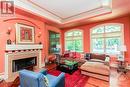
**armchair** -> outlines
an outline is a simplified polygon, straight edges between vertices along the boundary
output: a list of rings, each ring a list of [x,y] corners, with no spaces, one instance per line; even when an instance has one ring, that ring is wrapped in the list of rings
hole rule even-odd
[[[65,85],[65,75],[66,74],[62,73],[58,76],[55,76],[48,74],[46,70],[43,70],[38,73],[31,71],[25,70],[21,70],[20,72],[19,70],[20,80],[20,87],[64,87]],[[46,86],[46,84],[44,80],[44,76],[46,76],[49,82],[48,86]]]

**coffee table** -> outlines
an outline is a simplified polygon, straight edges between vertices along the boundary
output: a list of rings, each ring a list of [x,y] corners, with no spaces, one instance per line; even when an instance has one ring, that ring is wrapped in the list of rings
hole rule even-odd
[[[78,62],[69,60],[64,60],[64,61],[59,63],[56,68],[56,69],[66,73],[72,74],[74,72],[78,69]]]

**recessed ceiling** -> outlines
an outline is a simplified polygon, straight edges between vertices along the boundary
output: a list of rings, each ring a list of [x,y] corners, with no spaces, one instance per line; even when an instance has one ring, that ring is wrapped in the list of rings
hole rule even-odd
[[[111,4],[111,0],[16,0],[15,3],[16,6],[26,9],[36,14],[40,15],[49,19],[58,23],[63,24],[69,23],[72,22],[79,20],[81,20],[85,18],[88,18],[99,15],[112,12]]]
[[[32,18],[37,19],[44,21],[46,21],[47,24],[50,24],[57,27],[62,29],[75,27],[76,26],[84,25],[92,23],[101,21],[108,20],[115,18],[121,17],[125,15],[130,15],[130,0],[46,0],[15,0],[15,5],[21,10],[18,10],[20,13],[24,11],[26,11],[26,15],[24,12],[24,15],[32,16]],[[94,5],[98,7],[97,8],[93,6],[90,5]],[[87,11],[83,12],[85,9],[86,6],[86,10]],[[41,5],[44,3],[46,5]],[[101,5],[101,7],[98,6]],[[72,10],[73,8],[74,10],[74,11]],[[67,9],[70,8],[72,9]],[[86,3],[84,2],[86,1]],[[83,3],[80,3],[81,2]],[[89,3],[90,2],[92,3]],[[47,5],[48,4],[50,5]],[[77,4],[79,5],[76,5]],[[59,9],[56,9],[57,8]],[[53,10],[54,9],[56,10]]]
[[[63,19],[65,19],[69,17],[71,17],[78,14],[82,14],[84,12],[91,11],[89,10],[95,9],[101,7],[102,3],[98,0],[29,0],[32,2],[38,5],[49,12],[50,12],[55,15]],[[89,3],[90,5],[87,4]],[[93,3],[94,2],[96,3]]]

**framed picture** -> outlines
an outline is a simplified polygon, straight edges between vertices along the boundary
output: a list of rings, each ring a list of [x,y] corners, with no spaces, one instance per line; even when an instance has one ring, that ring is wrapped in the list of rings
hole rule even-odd
[[[34,43],[34,27],[32,26],[27,25],[18,23],[16,23],[16,42],[17,44],[30,43]]]

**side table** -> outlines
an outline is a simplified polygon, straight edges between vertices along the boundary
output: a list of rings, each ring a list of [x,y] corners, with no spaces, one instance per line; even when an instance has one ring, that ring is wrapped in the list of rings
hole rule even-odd
[[[117,61],[118,65],[117,72],[120,72],[127,73],[127,68],[126,70],[127,66],[126,63],[128,62],[126,61],[118,61],[120,60]]]

